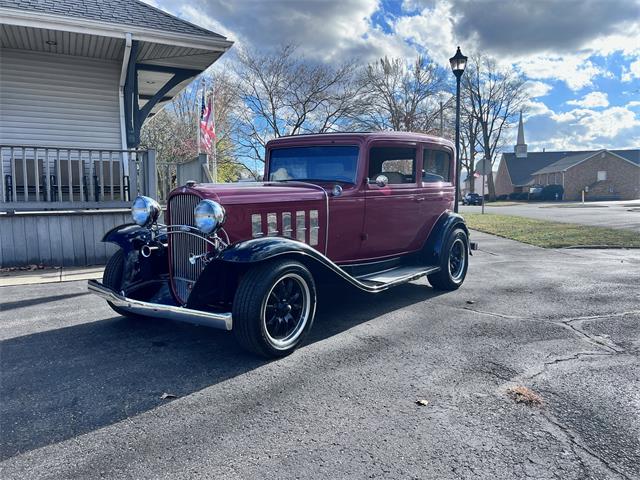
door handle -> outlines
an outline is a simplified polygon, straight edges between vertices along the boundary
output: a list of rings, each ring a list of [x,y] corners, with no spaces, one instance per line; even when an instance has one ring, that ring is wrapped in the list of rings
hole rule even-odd
[[[414,201],[419,202],[425,201],[427,199],[424,197],[416,197],[415,196]]]

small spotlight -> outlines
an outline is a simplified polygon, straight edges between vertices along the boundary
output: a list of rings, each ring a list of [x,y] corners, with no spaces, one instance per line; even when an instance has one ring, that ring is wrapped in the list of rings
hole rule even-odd
[[[53,46],[57,45],[57,41],[51,40],[47,40],[45,43],[48,45]]]

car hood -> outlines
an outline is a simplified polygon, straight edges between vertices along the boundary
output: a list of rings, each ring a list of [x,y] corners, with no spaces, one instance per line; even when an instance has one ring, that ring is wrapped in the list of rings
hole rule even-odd
[[[203,198],[214,200],[226,206],[268,203],[295,202],[318,200],[323,200],[326,195],[323,188],[312,184],[308,184],[277,182],[243,182],[227,184],[199,184],[190,188]]]

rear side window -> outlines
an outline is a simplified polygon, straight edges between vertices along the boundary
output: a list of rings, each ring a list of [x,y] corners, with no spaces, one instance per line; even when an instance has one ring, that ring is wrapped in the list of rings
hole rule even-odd
[[[422,179],[424,183],[451,182],[451,157],[449,152],[438,150],[423,149],[423,172]]]
[[[411,184],[415,183],[416,155],[416,149],[403,147],[374,147],[370,149],[369,158],[369,167],[368,176],[371,181],[375,180],[378,175],[383,175],[387,177],[389,184]]]

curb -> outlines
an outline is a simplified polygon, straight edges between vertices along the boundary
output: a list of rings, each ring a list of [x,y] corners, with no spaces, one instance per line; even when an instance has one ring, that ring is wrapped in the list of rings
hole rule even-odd
[[[21,271],[13,272],[9,272],[5,274],[0,274],[0,287],[42,284],[67,282],[94,279],[101,279],[104,267],[99,267],[65,270],[61,269],[55,270],[27,272]]]

